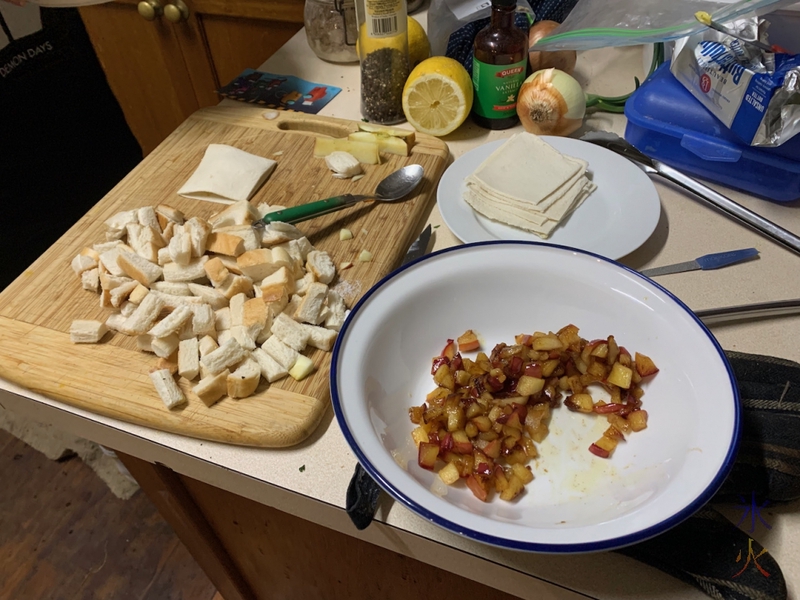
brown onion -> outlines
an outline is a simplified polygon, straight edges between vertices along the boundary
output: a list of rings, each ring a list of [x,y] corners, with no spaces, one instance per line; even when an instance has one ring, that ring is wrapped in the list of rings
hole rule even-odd
[[[529,62],[533,72],[549,68],[556,68],[571,75],[574,70],[577,59],[577,55],[576,51],[565,50],[552,52],[544,51],[529,51]],[[560,24],[554,21],[544,20],[536,23],[529,29],[529,48],[542,38],[547,36]]]

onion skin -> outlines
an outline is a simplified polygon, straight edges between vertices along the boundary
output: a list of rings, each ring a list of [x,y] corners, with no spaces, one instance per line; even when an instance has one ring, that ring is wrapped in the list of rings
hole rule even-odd
[[[556,68],[569,74],[573,74],[577,59],[577,51],[564,50],[551,52],[541,51],[529,51],[529,62],[533,72],[549,68]],[[554,21],[543,20],[536,23],[529,29],[529,48],[533,46],[537,41],[548,35],[560,24]]]
[[[544,135],[567,136],[581,127],[585,113],[585,102],[582,94],[580,102],[573,99],[572,107],[553,83],[553,78],[558,75],[553,69],[549,69],[535,73],[525,80],[518,93],[516,110],[524,129],[528,132],[538,135]],[[559,77],[572,79],[571,76],[561,73]],[[579,85],[572,80],[573,85]]]

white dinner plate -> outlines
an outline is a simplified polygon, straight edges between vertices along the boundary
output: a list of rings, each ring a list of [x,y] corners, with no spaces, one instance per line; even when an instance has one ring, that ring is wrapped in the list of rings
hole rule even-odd
[[[560,246],[526,242],[485,242],[454,247],[427,256],[398,269],[369,290],[351,312],[335,344],[331,374],[331,393],[336,416],[343,434],[366,471],[397,500],[427,520],[453,532],[500,547],[526,551],[564,553],[606,550],[642,541],[675,526],[705,504],[722,483],[733,464],[739,439],[740,415],[738,392],[728,361],[714,337],[685,305],[658,284],[619,264],[596,255]],[[531,463],[535,478],[515,501],[507,502],[495,497],[484,504],[461,481],[446,487],[435,473],[419,467],[408,410],[423,403],[435,386],[431,373],[431,359],[440,354],[446,342],[473,328],[487,353],[499,342],[512,343],[516,334],[559,329],[570,323],[579,327],[582,338],[595,339],[614,335],[619,344],[650,357],[661,370],[644,384],[643,406],[649,416],[647,428],[628,437],[608,460],[595,457],[587,449],[608,427],[605,418],[573,412],[562,406],[554,409],[548,437],[538,446],[540,456]]]
[[[454,234],[464,242],[500,240],[519,240],[558,244],[597,253],[607,258],[618,259],[635,250],[645,242],[655,230],[660,216],[660,198],[650,178],[628,160],[602,147],[576,139],[552,136],[540,137],[561,153],[588,161],[588,176],[598,187],[574,213],[561,223],[546,241],[532,233],[491,220],[476,212],[463,198],[466,177],[473,173],[485,159],[506,141],[500,140],[484,144],[462,155],[443,174],[437,190],[437,202],[444,221]]]

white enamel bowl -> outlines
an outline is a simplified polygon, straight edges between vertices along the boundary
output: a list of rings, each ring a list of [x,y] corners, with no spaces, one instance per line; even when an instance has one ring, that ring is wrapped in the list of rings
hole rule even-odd
[[[335,345],[331,378],[333,404],[340,427],[363,467],[389,494],[416,513],[446,529],[492,545],[526,551],[563,553],[608,550],[647,539],[676,525],[706,503],[722,483],[732,465],[738,444],[740,420],[738,393],[729,364],[715,339],[686,306],[657,284],[622,265],[593,254],[554,245],[525,242],[487,242],[461,246],[429,255],[393,272],[372,288],[352,311]],[[471,328],[479,334],[488,353],[497,342],[512,343],[516,334],[559,329],[569,323],[577,325],[585,339],[613,336],[629,350],[649,355],[661,370],[645,385],[644,406],[649,415],[648,427],[620,444],[609,461],[590,455],[588,448],[605,430],[605,418],[570,412],[563,406],[553,411],[549,437],[539,445],[540,457],[531,463],[535,479],[515,501],[479,502],[462,482],[447,488],[435,473],[419,468],[407,409],[420,404],[435,386],[430,375],[431,359],[440,353],[446,341]]]

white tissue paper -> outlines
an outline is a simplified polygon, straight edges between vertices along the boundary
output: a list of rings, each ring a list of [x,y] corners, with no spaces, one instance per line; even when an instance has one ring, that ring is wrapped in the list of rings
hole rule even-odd
[[[178,192],[179,195],[189,198],[226,204],[232,204],[237,201],[248,200],[270,175],[275,168],[276,161],[249,153],[231,146],[220,144],[210,144],[196,170]]]

